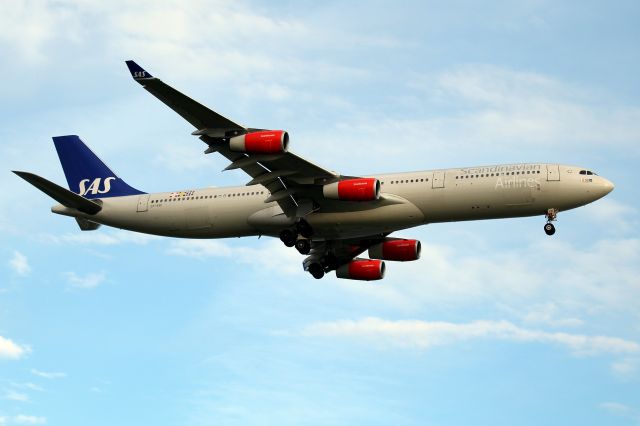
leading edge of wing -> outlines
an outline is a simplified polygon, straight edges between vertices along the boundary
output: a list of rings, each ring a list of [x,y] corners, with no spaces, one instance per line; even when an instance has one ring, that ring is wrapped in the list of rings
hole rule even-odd
[[[229,131],[233,135],[256,131],[260,129],[246,128],[237,124],[215,112],[164,83],[132,60],[125,61],[133,79],[140,84],[148,91],[192,124],[197,130],[192,133],[211,146],[217,137],[225,137]],[[305,177],[311,180],[319,178],[330,179],[339,179],[339,174],[319,166],[289,151],[268,161],[258,161],[270,170],[296,170],[298,178]],[[227,148],[216,144],[214,149],[232,161],[233,161],[246,155],[232,152]],[[252,177],[256,177],[245,167],[240,167]],[[216,138],[210,139],[208,136],[216,132]]]
[[[225,131],[238,131],[245,134],[247,130],[242,126],[232,121],[210,109],[161,81],[139,65],[134,60],[127,60],[125,62],[133,79],[141,85],[148,91],[162,102],[181,116],[199,130],[204,129],[222,129]]]

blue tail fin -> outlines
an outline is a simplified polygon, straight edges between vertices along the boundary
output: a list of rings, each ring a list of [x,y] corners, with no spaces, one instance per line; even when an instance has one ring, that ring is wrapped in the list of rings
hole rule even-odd
[[[52,137],[68,183],[70,190],[88,199],[144,194],[145,193],[130,186],[112,171],[86,146],[78,136],[74,135]]]

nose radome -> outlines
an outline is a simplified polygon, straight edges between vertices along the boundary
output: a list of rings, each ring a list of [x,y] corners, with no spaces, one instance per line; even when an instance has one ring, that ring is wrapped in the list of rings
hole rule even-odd
[[[614,188],[614,184],[610,181],[604,178],[602,178],[602,184],[605,195],[611,192]]]

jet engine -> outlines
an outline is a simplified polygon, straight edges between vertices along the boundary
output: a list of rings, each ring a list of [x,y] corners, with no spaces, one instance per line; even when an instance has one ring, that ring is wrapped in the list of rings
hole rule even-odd
[[[411,239],[402,239],[388,238],[383,242],[369,248],[368,253],[370,258],[394,261],[412,261],[420,258],[421,249],[421,245],[420,241]]]
[[[355,179],[348,179],[326,185],[323,186],[323,196],[328,199],[333,199],[347,201],[370,201],[379,199],[380,183],[376,178],[357,178]]]
[[[260,131],[232,137],[229,142],[230,150],[238,152],[243,152],[251,154],[278,154],[287,152],[289,143],[289,136],[287,132],[282,130],[270,130],[266,131]]]
[[[374,280],[379,280],[383,278],[385,273],[385,263],[381,260],[357,259],[341,266],[336,270],[336,278],[341,278],[357,280],[363,280],[367,281]]]

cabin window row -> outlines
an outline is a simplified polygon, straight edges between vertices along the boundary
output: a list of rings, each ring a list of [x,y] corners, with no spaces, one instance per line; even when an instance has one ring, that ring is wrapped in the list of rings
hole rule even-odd
[[[162,199],[152,200],[149,202],[154,203],[168,202],[179,201],[186,201],[206,199],[213,199],[227,197],[238,197],[242,196],[263,195],[265,191],[257,191],[259,192],[236,193],[230,194],[210,195],[206,196],[184,197]]]
[[[538,171],[507,172],[480,174],[470,175],[456,176],[456,180],[457,179],[480,178],[489,177],[508,176],[513,175],[523,175],[538,174],[542,173],[538,170]]]
[[[427,178],[421,178],[419,179],[411,179],[397,180],[393,180],[388,183],[392,184],[403,184],[412,183],[427,182],[430,180]],[[380,182],[383,184],[386,182]]]

